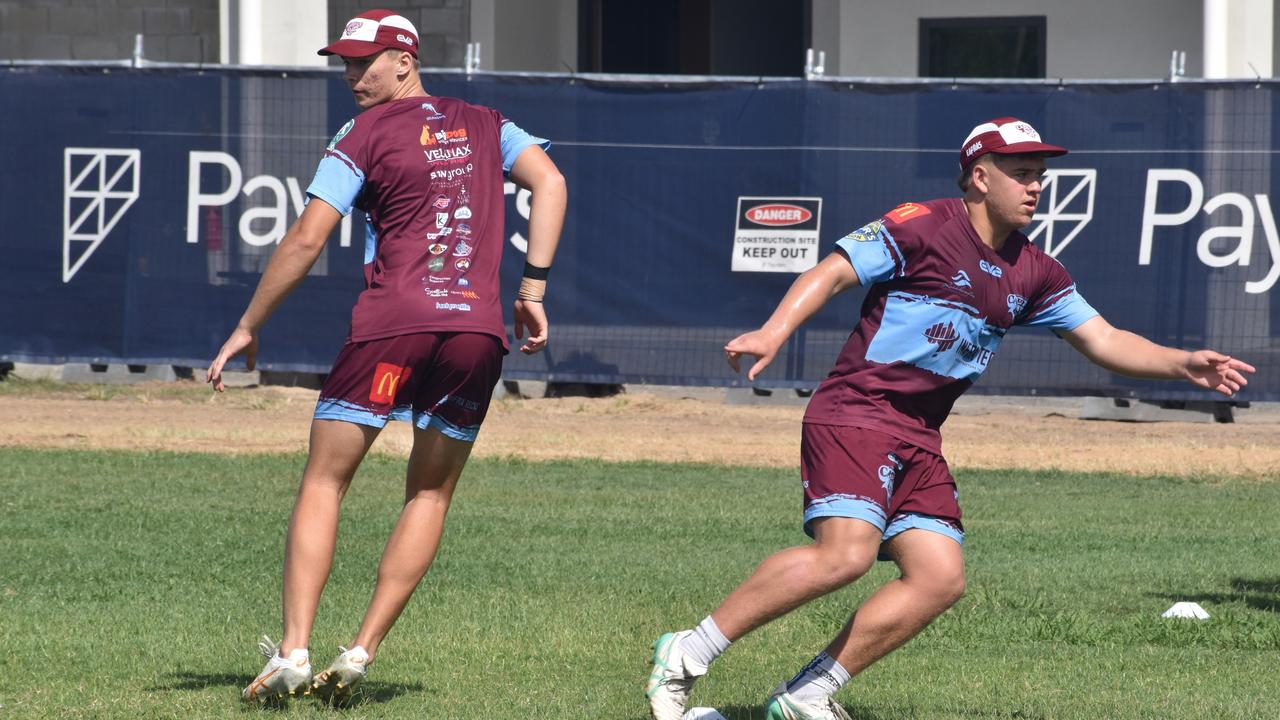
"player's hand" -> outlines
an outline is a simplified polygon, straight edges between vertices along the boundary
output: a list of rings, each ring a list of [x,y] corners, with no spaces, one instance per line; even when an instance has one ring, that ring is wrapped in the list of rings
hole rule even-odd
[[[1227,396],[1231,397],[1249,382],[1243,373],[1255,373],[1255,368],[1248,364],[1212,350],[1201,350],[1190,353],[1184,370],[1188,381],[1196,385],[1219,392]]]
[[[528,339],[520,346],[520,351],[529,356],[545,349],[548,338],[548,324],[543,304],[539,302],[517,299],[514,306],[514,332],[517,339],[523,338],[527,329]]]
[[[741,335],[728,342],[724,348],[726,360],[735,373],[740,372],[740,358],[746,354],[755,357],[756,361],[748,371],[747,376],[749,381],[753,381],[774,359],[786,336],[779,338],[776,334],[763,329]]]
[[[238,326],[229,337],[207,370],[206,377],[206,382],[210,383],[217,392],[223,392],[225,387],[222,377],[222,371],[227,362],[232,358],[241,354],[245,355],[247,369],[251,371],[256,368],[256,357],[258,350],[258,339],[255,333]]]

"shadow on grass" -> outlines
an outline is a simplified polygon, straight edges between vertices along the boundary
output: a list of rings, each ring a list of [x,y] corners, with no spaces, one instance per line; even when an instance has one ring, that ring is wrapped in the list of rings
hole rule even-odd
[[[237,673],[196,673],[179,671],[166,676],[167,682],[162,682],[146,689],[150,691],[167,691],[200,690],[218,687],[228,687],[235,688],[238,696],[239,690],[254,680],[253,676]],[[364,683],[345,707],[353,708],[372,703],[384,703],[402,695],[413,693],[426,694],[435,691],[427,691],[421,683],[398,683],[373,681]]]
[[[764,720],[765,714],[763,704],[755,704],[753,705],[728,705],[716,708],[727,720]],[[879,720],[879,716],[867,709],[843,704],[843,706],[853,720]]]
[[[1181,594],[1192,602],[1224,604],[1242,602],[1254,609],[1274,613],[1280,613],[1280,578],[1249,579],[1236,577],[1230,581],[1232,592],[1191,594]],[[1168,597],[1164,593],[1160,597]]]

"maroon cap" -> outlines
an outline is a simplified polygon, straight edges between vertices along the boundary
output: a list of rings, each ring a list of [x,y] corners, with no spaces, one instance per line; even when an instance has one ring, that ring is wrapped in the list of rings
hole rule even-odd
[[[962,145],[960,156],[960,166],[967,169],[975,160],[988,153],[1009,154],[1042,153],[1050,157],[1065,155],[1069,152],[1064,148],[1043,143],[1039,134],[1030,124],[1012,117],[1002,117],[980,124],[973,129]]]
[[[407,18],[388,10],[377,9],[365,12],[351,19],[346,25],[340,39],[318,51],[319,55],[336,55],[348,57],[365,57],[387,49],[397,49],[406,51],[417,57],[419,41],[417,30]]]

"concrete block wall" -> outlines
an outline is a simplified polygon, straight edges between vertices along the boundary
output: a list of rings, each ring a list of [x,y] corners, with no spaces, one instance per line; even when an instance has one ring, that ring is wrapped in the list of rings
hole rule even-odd
[[[462,67],[465,59],[465,47],[470,37],[470,0],[348,0],[329,0],[329,35],[331,39],[337,39],[348,20],[363,11],[374,7],[388,9],[399,13],[413,22],[420,35],[420,61],[424,67]],[[340,60],[330,59],[331,64],[340,64]]]
[[[144,35],[144,58],[154,61],[216,63],[218,58],[219,0],[0,0],[0,60],[119,60],[132,58],[136,34]]]

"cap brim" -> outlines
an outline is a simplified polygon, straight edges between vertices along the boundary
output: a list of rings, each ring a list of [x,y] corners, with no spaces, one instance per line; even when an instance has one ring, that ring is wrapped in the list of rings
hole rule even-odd
[[[367,57],[389,48],[377,43],[366,41],[346,39],[337,41],[319,50],[317,54],[323,56],[336,55],[346,57]]]
[[[1043,154],[1048,157],[1056,157],[1068,154],[1068,150],[1059,146],[1033,142],[1023,142],[1004,146],[990,150],[989,152],[997,154]]]

